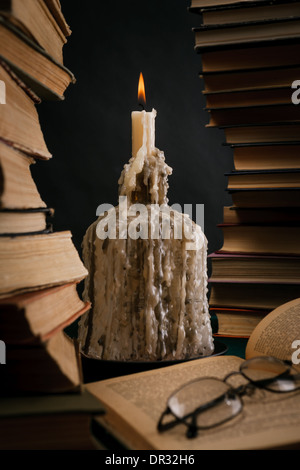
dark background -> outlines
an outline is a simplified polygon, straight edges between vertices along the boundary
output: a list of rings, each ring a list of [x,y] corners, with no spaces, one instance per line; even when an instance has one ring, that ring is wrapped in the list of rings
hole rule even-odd
[[[76,75],[77,83],[68,88],[63,102],[45,102],[38,106],[41,124],[48,147],[53,156],[51,162],[39,162],[33,169],[33,175],[42,197],[49,207],[55,208],[54,231],[71,230],[76,247],[81,255],[81,242],[87,228],[95,220],[97,206],[103,203],[118,204],[118,180],[123,166],[131,158],[131,111],[138,110],[137,89],[139,75],[142,71],[145,79],[148,110],[155,108],[158,113],[156,121],[156,146],[164,151],[167,163],[173,168],[173,174],[170,178],[169,204],[205,204],[205,233],[208,240],[210,253],[222,247],[222,234],[217,224],[222,222],[223,206],[232,203],[226,192],[227,181],[224,174],[232,169],[232,151],[222,145],[224,138],[222,130],[205,128],[208,118],[202,93],[202,82],[199,77],[201,58],[194,50],[194,38],[192,27],[201,24],[200,16],[188,12],[189,0],[116,0],[104,2],[97,1],[61,0],[63,12],[73,32],[64,50],[65,65]]]

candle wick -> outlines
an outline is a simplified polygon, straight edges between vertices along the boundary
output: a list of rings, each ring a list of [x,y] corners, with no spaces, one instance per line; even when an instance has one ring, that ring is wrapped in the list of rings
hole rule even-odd
[[[140,103],[139,104],[139,105],[143,111],[145,111],[145,107],[144,104]]]

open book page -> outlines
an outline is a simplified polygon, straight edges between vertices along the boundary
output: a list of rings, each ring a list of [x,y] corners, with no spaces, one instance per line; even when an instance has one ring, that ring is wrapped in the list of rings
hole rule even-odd
[[[274,310],[263,319],[257,326],[252,333],[248,341],[245,354],[246,360],[254,356],[267,355],[274,356],[281,359],[292,361],[294,365],[300,367],[296,363],[300,358],[300,298],[299,298],[282,305]],[[299,352],[297,355],[297,348]]]
[[[186,427],[181,424],[164,433],[157,432],[157,424],[161,414],[165,410],[168,397],[176,389],[187,382],[197,378],[211,376],[223,379],[227,373],[239,369],[243,359],[231,356],[222,356],[202,359],[188,362],[165,368],[88,384],[87,388],[100,399],[106,407],[107,413],[100,421],[107,429],[111,431],[132,449],[139,450],[185,450],[208,449],[254,449],[283,446],[299,441],[300,429],[300,394],[285,396],[262,391],[244,400],[245,405],[241,414],[226,424],[200,433],[195,439],[188,439],[185,434]]]

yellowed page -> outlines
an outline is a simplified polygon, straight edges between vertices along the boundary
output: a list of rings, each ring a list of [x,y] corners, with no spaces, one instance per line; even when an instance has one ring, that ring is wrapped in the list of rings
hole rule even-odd
[[[241,414],[226,424],[207,431],[201,431],[195,439],[185,438],[185,425],[178,425],[173,429],[161,434],[157,431],[156,426],[161,414],[165,409],[168,397],[175,389],[189,381],[201,377],[212,376],[223,378],[229,371],[238,370],[243,360],[239,358],[230,356],[225,356],[197,360],[174,366],[90,384],[86,387],[102,401],[107,410],[107,415],[101,419],[107,428],[130,448],[137,450],[185,450],[208,449],[254,449],[278,447],[298,442],[300,434],[300,394],[287,397],[262,391],[249,398],[245,397],[245,405]]]
[[[294,362],[297,358],[297,348],[300,350],[300,298],[299,298],[282,305],[274,310],[263,319],[253,331],[247,345],[245,355],[246,359],[250,358],[254,356],[269,355],[282,359]],[[299,341],[299,345],[297,346],[297,341]]]

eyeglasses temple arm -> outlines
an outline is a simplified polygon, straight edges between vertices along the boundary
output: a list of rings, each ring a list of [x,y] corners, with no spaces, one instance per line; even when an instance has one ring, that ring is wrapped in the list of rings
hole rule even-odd
[[[167,430],[171,429],[177,425],[178,425],[180,421],[177,419],[176,418],[172,421],[166,422],[168,423],[163,423],[163,419],[168,415],[171,414],[171,413],[168,407],[162,414],[158,423],[157,428],[159,432],[163,432]]]

